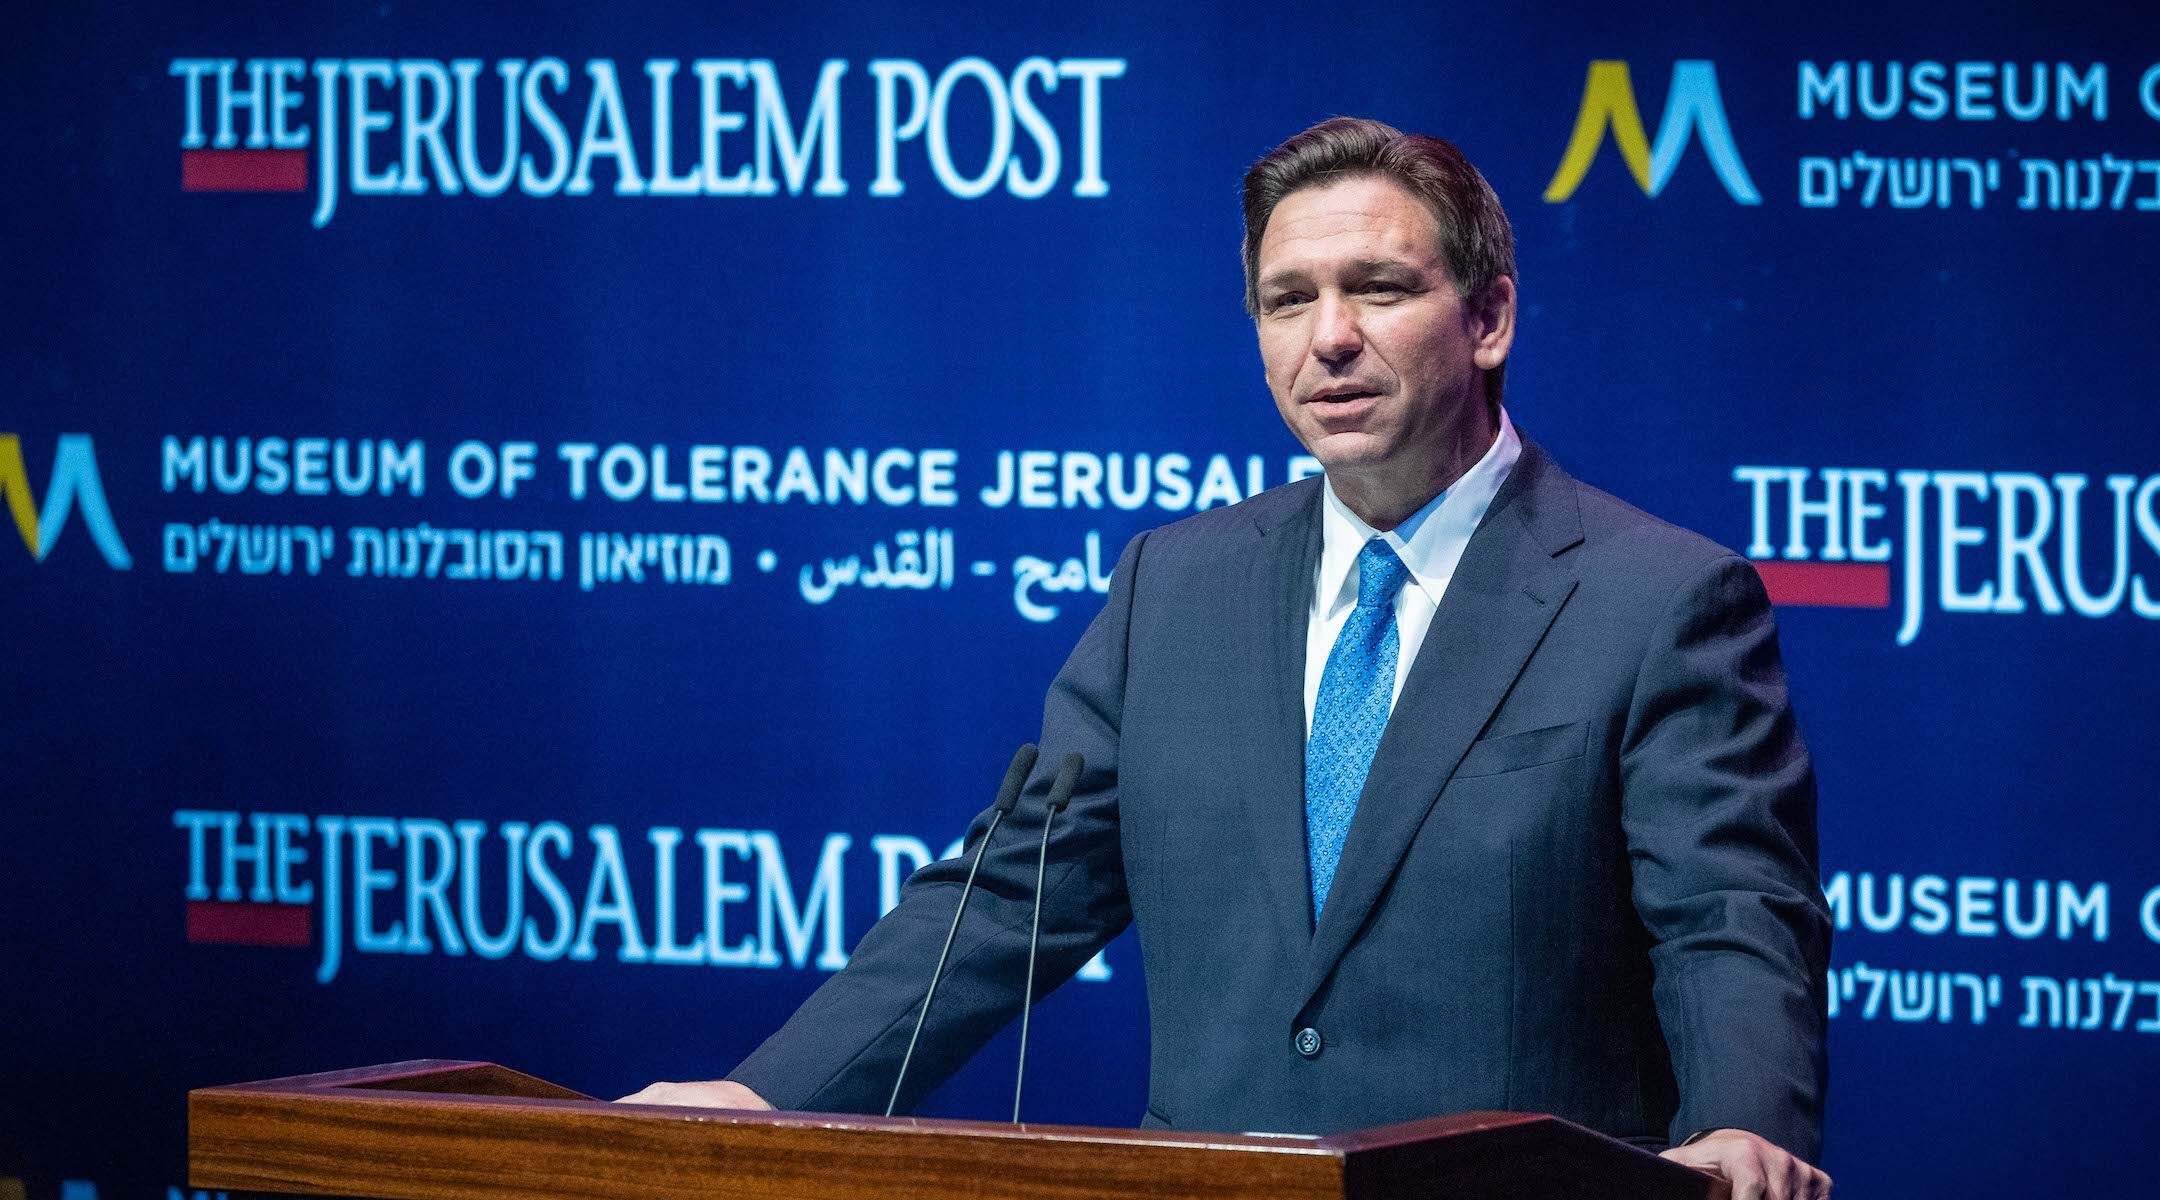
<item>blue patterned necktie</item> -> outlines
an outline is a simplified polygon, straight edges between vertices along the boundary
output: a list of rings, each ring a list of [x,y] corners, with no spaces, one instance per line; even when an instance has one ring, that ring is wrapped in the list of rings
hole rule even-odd
[[[1305,808],[1313,913],[1316,922],[1329,892],[1352,817],[1390,713],[1400,642],[1394,602],[1410,572],[1383,537],[1367,540],[1357,559],[1359,578],[1356,606],[1337,637],[1323,670],[1305,756]]]

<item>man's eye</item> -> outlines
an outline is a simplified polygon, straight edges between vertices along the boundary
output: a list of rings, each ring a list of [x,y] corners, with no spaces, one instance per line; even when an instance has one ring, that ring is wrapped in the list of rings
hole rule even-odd
[[[1304,304],[1311,298],[1305,293],[1284,293],[1276,296],[1271,299],[1268,306],[1270,311],[1276,311]]]
[[[1373,281],[1365,284],[1361,290],[1368,294],[1402,294],[1407,290],[1399,284],[1389,281]]]

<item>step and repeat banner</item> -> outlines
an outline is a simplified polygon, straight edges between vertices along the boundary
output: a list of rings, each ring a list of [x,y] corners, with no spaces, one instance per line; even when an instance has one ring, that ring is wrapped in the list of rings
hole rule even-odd
[[[2150,1170],[2127,1155],[2160,1117],[2160,347],[2160,18],[2075,5],[2020,15],[1882,4],[1858,20],[1727,6],[1083,6],[520,6],[459,12],[392,6],[63,6],[17,15],[8,57],[0,445],[0,795],[0,1196],[183,1197],[187,1088],[425,1056],[493,1060],[600,1096],[725,1072],[835,968],[916,866],[954,852],[1134,533],[1311,473],[1268,399],[1241,293],[1237,180],[1253,158],[1317,118],[1351,112],[1455,139],[1489,176],[1515,221],[1524,301],[1507,394],[1514,419],[1577,475],[1755,559],[1776,600],[1799,715],[1820,767],[1824,883],[1835,915],[1827,1167],[1852,1195],[2150,1195]],[[1042,1004],[1034,1024],[1032,1119],[1129,1126],[1141,1116],[1147,1046],[1138,951],[1128,935]],[[935,1114],[996,1117],[1010,1102],[1011,1030],[932,1099]]]

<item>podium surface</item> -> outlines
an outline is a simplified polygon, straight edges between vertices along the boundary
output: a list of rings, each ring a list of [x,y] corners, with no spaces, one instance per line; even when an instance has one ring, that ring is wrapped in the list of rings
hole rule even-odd
[[[805,1113],[750,1112],[607,1103],[492,1063],[422,1060],[191,1091],[188,1098],[190,1187],[260,1194],[358,1197],[370,1200],[527,1200],[549,1196],[623,1200],[855,1200],[923,1196],[1091,1200],[1140,1196],[1289,1200],[1395,1197],[1725,1200],[1725,1183],[1548,1115],[1470,1112],[1330,1136],[1200,1133]]]

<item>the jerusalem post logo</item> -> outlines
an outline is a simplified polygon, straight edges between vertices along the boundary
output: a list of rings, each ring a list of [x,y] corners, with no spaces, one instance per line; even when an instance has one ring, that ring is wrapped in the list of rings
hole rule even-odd
[[[79,511],[89,533],[108,565],[117,570],[132,569],[132,560],[115,527],[103,489],[91,436],[79,433],[60,435],[42,505],[37,505],[24,465],[18,434],[0,432],[0,492],[28,551],[40,563],[47,557],[71,515]]]
[[[1658,196],[1669,181],[1690,141],[1699,138],[1719,179],[1735,202],[1748,206],[1762,203],[1736,148],[1721,97],[1714,64],[1706,60],[1682,60],[1675,63],[1654,146],[1646,135],[1626,61],[1601,60],[1590,63],[1574,131],[1543,199],[1557,204],[1571,197],[1588,172],[1608,132],[1639,187],[1649,198]]]

